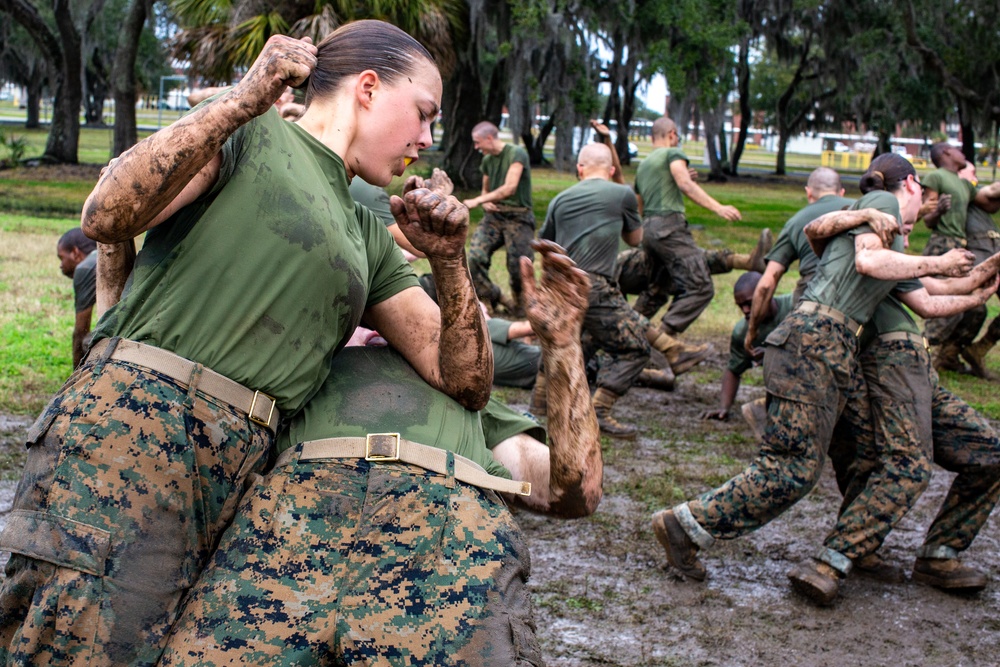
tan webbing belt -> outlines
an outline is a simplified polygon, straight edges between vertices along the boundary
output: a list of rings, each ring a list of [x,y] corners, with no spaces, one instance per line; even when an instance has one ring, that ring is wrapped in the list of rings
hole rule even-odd
[[[102,339],[90,351],[88,358],[100,356],[113,341],[117,340],[117,344],[108,359],[127,363],[149,369],[171,378],[188,387],[199,370],[196,386],[197,390],[246,414],[250,420],[275,432],[280,419],[280,413],[273,398],[261,392],[252,390],[210,369],[165,350],[150,345],[124,339]]]
[[[879,335],[878,339],[885,342],[900,341],[907,340],[928,349],[929,347],[926,339],[920,335],[912,332],[899,331]]]
[[[825,305],[816,302],[803,300],[799,302],[796,310],[807,313],[817,313],[825,315],[837,322],[846,326],[853,331],[856,337],[860,336],[863,326],[856,321],[840,311]]]
[[[301,448],[290,448],[279,455],[275,468],[296,460],[301,461],[342,458],[361,459],[376,462],[399,462],[415,465],[442,475],[448,475],[448,454],[454,456],[454,479],[478,487],[505,493],[526,496],[531,495],[531,486],[529,482],[511,480],[491,475],[473,461],[445,450],[420,444],[401,438],[398,433],[370,434],[366,437],[342,437],[313,440],[302,443]]]

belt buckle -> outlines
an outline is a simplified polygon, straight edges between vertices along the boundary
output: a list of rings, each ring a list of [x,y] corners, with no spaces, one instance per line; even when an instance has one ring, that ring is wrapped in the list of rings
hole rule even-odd
[[[1000,239],[1000,232],[994,231],[989,231],[987,235],[989,239],[990,238],[995,239]]]
[[[275,399],[272,397],[259,391],[255,391],[248,414],[249,419],[254,423],[268,428],[272,427],[270,423],[274,413],[275,403]],[[271,406],[267,418],[263,420],[255,416],[254,413],[258,399],[261,395],[271,401]]]
[[[400,433],[371,433],[366,435],[365,461],[398,461],[400,454]]]

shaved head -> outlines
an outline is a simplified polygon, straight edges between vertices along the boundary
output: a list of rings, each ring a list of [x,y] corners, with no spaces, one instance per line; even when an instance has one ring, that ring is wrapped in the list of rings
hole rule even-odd
[[[496,125],[488,121],[482,121],[474,126],[471,133],[474,138],[495,138],[499,136],[499,130]]]
[[[838,173],[834,170],[827,167],[821,167],[816,169],[811,173],[807,182],[807,187],[813,191],[814,195],[818,197],[824,193],[839,193],[842,189],[841,181]]]
[[[611,152],[608,146],[602,143],[589,143],[580,150],[577,161],[578,165],[585,168],[597,166],[604,167],[611,167],[613,164]]]
[[[664,138],[672,131],[676,131],[676,123],[668,117],[662,116],[655,120],[652,125],[652,138],[655,140],[659,138]]]

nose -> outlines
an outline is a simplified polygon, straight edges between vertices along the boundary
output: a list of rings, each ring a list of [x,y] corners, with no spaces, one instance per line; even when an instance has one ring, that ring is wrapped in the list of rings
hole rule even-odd
[[[417,143],[418,149],[426,149],[431,145],[433,140],[430,123],[423,125],[423,129]]]

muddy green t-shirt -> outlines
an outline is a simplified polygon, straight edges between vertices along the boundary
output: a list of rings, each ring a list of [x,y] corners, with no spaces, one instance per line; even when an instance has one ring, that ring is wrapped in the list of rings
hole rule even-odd
[[[890,294],[878,304],[869,323],[865,325],[866,332],[870,332],[874,336],[896,332],[906,332],[920,335],[920,330],[905,307],[896,296]],[[915,279],[898,282],[895,292],[911,292],[923,287],[919,280]],[[868,342],[863,335],[863,345]]]
[[[939,168],[928,174],[922,179],[922,183],[926,188],[937,192],[939,196],[946,194],[951,195],[951,208],[941,216],[935,230],[939,234],[950,237],[965,238],[967,210],[970,203],[974,198],[977,190],[975,186],[947,169]]]
[[[349,193],[345,167],[338,156],[296,124],[281,119],[274,109],[240,128],[224,143],[219,180],[208,194],[149,231],[123,298],[101,319],[94,339],[119,336],[164,348],[214,370],[250,388],[272,395],[286,416],[298,411],[326,380],[331,359],[355,329],[366,308],[419,283],[396,247],[390,234],[369,210],[355,206]]]
[[[859,274],[855,267],[855,236],[872,231],[868,225],[862,225],[839,235],[830,240],[821,258],[815,274],[803,294],[802,299],[826,305],[839,311],[861,323],[868,322],[876,307],[896,286],[896,281],[884,281]],[[898,201],[894,195],[884,191],[873,191],[864,195],[852,206],[851,211],[872,208],[891,215],[900,220]],[[892,249],[899,252],[903,252],[904,242],[902,235],[896,235]]]
[[[494,191],[505,183],[508,170],[513,163],[520,163],[524,167],[516,190],[513,196],[495,203],[508,206],[532,208],[532,202],[530,165],[529,156],[523,147],[505,143],[504,147],[498,155],[485,155],[482,160],[480,170],[489,180],[489,192]]]
[[[634,193],[629,187],[599,178],[590,178],[582,181],[555,196],[550,203],[544,224],[539,233],[540,238],[554,241],[564,248],[580,269],[601,275],[613,280],[616,258],[623,231],[631,232],[641,227],[637,201]]]
[[[727,369],[739,377],[753,366],[753,359],[747,351],[744,344],[748,327],[748,323],[745,317],[737,322],[732,331],[730,345],[730,356]],[[764,341],[770,334],[793,309],[795,304],[793,294],[785,294],[774,297],[778,310],[773,318],[763,322],[759,325],[757,337],[753,341],[754,346],[762,346]]]
[[[520,433],[525,433],[544,444],[547,437],[545,429],[533,419],[514,410],[494,397],[491,397],[486,407],[480,412],[486,445],[491,450],[504,440]]]
[[[395,350],[385,347],[350,347],[341,351],[332,362],[329,376],[318,392],[292,421],[276,443],[280,452],[300,442],[335,437],[362,437],[370,433],[398,433],[404,438],[418,443],[451,451],[472,460],[494,475],[510,478],[510,473],[493,458],[486,444],[480,413],[467,410],[445,394],[431,387]]]
[[[799,274],[807,280],[815,271],[819,261],[812,249],[804,232],[804,227],[817,218],[829,212],[840,210],[853,204],[855,200],[830,194],[825,196],[801,209],[786,222],[771,250],[766,256],[766,261],[775,261],[787,268],[795,261],[799,260]]]
[[[529,389],[533,386],[538,373],[541,357],[541,347],[534,345],[530,345],[518,340],[508,338],[511,322],[502,318],[494,317],[487,321],[487,329],[491,339],[494,359],[494,371],[493,382],[498,385],[519,387]]]
[[[384,188],[369,184],[359,176],[355,176],[350,182],[349,191],[355,202],[363,205],[373,212],[387,227],[397,223],[391,212],[389,195]]]
[[[683,196],[670,171],[670,164],[676,160],[683,160],[686,166],[690,161],[679,147],[666,147],[653,150],[639,165],[636,173],[635,190],[643,199],[643,216],[658,215],[674,212],[685,213]]]

